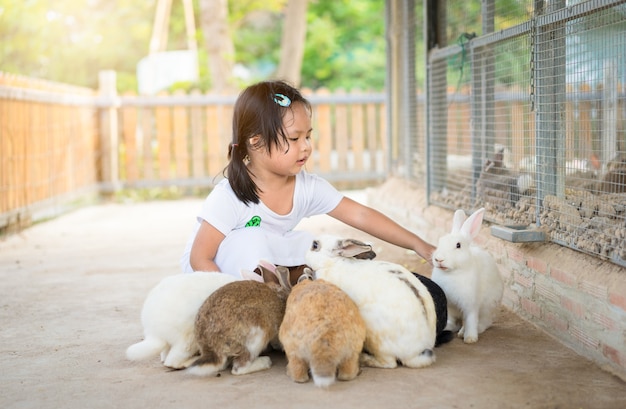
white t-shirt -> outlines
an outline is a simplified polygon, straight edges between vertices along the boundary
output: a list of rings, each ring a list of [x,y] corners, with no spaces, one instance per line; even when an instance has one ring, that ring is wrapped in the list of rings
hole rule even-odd
[[[234,265],[224,269],[225,259],[253,257],[241,268],[248,268],[252,262],[255,267],[260,255],[265,259],[276,264],[293,265],[285,262],[298,262],[304,264],[302,245],[309,247],[310,243],[299,243],[300,236],[292,231],[303,218],[330,212],[337,206],[344,196],[327,181],[316,175],[301,171],[296,177],[292,209],[289,214],[280,215],[272,211],[261,201],[257,204],[251,203],[247,205],[239,200],[226,179],[219,182],[204,201],[197,219],[198,223],[186,246],[180,265],[185,273],[192,271],[189,260],[192,245],[196,234],[202,221],[206,221],[226,236],[219,248],[215,260],[220,270],[236,275],[240,273]],[[245,240],[245,243],[231,243],[227,240],[235,232],[240,236],[253,232],[249,227],[260,227],[267,240]],[[269,247],[278,252],[272,261],[272,254],[267,254],[263,247]],[[289,252],[294,259],[284,257]],[[224,271],[234,269],[238,271]]]

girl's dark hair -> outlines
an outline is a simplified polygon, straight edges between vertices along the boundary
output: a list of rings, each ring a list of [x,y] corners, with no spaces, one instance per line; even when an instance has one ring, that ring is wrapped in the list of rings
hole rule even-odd
[[[229,163],[225,169],[226,175],[234,192],[239,199],[246,204],[252,203],[259,204],[259,188],[254,182],[244,160],[247,156],[250,148],[250,138],[259,135],[261,139],[253,148],[265,148],[269,154],[272,147],[289,144],[283,126],[283,117],[287,110],[291,110],[296,102],[304,104],[307,110],[311,111],[311,105],[301,94],[297,89],[283,81],[265,81],[250,86],[241,92],[234,106],[233,121],[233,140],[228,149],[228,155]]]

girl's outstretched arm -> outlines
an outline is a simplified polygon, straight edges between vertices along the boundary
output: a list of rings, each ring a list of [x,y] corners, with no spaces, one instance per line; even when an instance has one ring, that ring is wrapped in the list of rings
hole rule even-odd
[[[336,208],[327,214],[332,217],[377,238],[400,247],[412,250],[427,261],[432,264],[431,257],[435,247],[380,212],[367,206],[361,204],[349,198],[344,197]]]

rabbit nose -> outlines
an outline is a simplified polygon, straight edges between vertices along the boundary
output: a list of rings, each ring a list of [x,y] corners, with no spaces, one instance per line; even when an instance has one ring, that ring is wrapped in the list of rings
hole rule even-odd
[[[444,260],[443,259],[435,258],[435,262],[440,263],[442,263]]]

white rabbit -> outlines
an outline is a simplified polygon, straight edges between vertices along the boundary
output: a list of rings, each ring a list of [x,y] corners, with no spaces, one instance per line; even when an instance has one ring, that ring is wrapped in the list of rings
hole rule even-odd
[[[269,356],[259,356],[269,344],[278,345],[278,333],[285,311],[286,302],[290,288],[288,268],[278,270],[272,265],[263,261],[258,265],[263,277],[251,272],[242,271],[243,277],[251,279],[237,281],[224,285],[211,294],[199,308],[195,324],[195,338],[200,351],[200,356],[188,366],[188,372],[201,376],[215,376],[232,363],[232,375],[240,375],[268,369],[273,365]]]
[[[487,251],[473,244],[473,239],[479,234],[485,209],[481,208],[472,214],[467,220],[464,211],[460,209],[455,212],[451,232],[440,238],[436,250],[433,254],[432,259],[434,267],[431,278],[443,289],[447,297],[448,305],[448,322],[446,329],[452,331],[458,331],[458,336],[463,338],[465,343],[473,343],[478,341],[478,335],[490,327],[499,308],[503,292],[503,282],[494,259]]]
[[[430,365],[435,361],[436,317],[435,307],[431,294],[418,278],[401,265],[383,261],[359,259],[354,258],[358,253],[371,252],[371,246],[355,240],[347,239],[343,240],[332,236],[322,236],[313,241],[311,249],[306,254],[306,262],[315,272],[316,278],[325,280],[334,284],[347,293],[357,305],[366,325],[365,351],[361,356],[361,364],[368,366],[386,368],[395,368],[398,360],[405,366],[416,368]]]
[[[349,380],[356,378],[360,371],[359,358],[366,337],[366,326],[354,301],[336,285],[321,279],[307,279],[311,274],[310,270],[306,269],[298,284],[294,286],[287,300],[285,315],[279,330],[279,337],[288,360],[287,375],[296,382],[306,382],[309,378],[309,369],[316,387],[327,387],[333,384],[336,379]],[[286,267],[276,267],[281,270]]]
[[[141,315],[141,320],[144,331],[144,340],[130,346],[126,351],[126,357],[130,360],[143,360],[161,353],[161,360],[165,366],[178,369],[186,367],[192,357],[198,353],[198,348],[194,336],[194,324],[199,308],[208,296],[223,285],[236,280],[234,276],[217,272],[195,272],[164,277],[150,292],[144,302]]]

